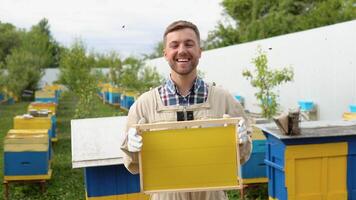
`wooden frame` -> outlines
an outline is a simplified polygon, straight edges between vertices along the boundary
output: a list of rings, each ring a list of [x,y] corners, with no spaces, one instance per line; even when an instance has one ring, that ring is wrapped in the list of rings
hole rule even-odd
[[[171,122],[152,124],[140,124],[134,125],[139,131],[143,138],[143,146],[139,156],[139,163],[141,191],[146,193],[165,192],[189,192],[198,191],[240,189],[242,188],[242,181],[241,177],[238,139],[236,135],[236,125],[241,118],[228,118],[224,119],[217,119]]]

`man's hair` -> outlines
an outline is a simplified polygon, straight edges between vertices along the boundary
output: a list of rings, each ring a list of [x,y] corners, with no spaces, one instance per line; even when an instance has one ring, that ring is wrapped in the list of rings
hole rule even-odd
[[[166,41],[166,37],[168,33],[183,29],[187,28],[192,29],[195,33],[197,37],[199,46],[200,44],[200,34],[198,29],[196,25],[188,21],[180,20],[179,20],[170,24],[166,29],[163,36],[163,43],[165,47]]]

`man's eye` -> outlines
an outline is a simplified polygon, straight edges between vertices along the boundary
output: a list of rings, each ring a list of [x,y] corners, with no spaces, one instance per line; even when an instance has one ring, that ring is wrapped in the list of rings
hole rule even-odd
[[[193,47],[194,45],[194,43],[190,42],[189,42],[184,45],[187,47]]]
[[[171,46],[169,47],[174,49],[178,47],[178,45],[169,45]]]

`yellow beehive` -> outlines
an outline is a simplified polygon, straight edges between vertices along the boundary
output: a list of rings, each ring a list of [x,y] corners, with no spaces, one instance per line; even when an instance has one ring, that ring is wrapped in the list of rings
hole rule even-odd
[[[35,98],[53,98],[57,97],[55,95],[55,91],[47,90],[37,90],[39,91],[35,91]]]
[[[356,113],[346,112],[343,114],[343,119],[348,121],[351,120],[356,120]]]
[[[51,129],[51,117],[50,115],[47,117],[39,117],[27,118],[23,116],[18,116],[14,117],[14,129]]]
[[[121,89],[117,87],[111,86],[108,88],[108,91],[111,93],[121,93]]]
[[[47,90],[54,91],[59,90],[63,90],[63,86],[62,85],[54,84],[52,85],[47,85],[42,89]]]
[[[44,152],[48,151],[49,145],[49,141],[47,132],[43,133],[43,131],[39,131],[39,133],[27,134],[9,134],[5,137],[4,142],[4,152],[23,152],[27,151],[36,152]]]
[[[347,184],[347,162],[348,146],[347,142],[341,142],[337,143],[318,144],[300,145],[292,145],[286,147],[285,156],[286,161],[285,170],[285,185],[288,190],[288,199],[292,200],[305,199],[329,199],[346,200],[348,195]]]
[[[8,131],[8,135],[30,135],[43,134],[47,134],[48,136],[48,130],[46,129],[11,129]]]
[[[55,115],[56,113],[57,104],[53,102],[46,102],[48,103],[42,102],[32,102],[28,107],[28,111],[33,110],[38,110],[36,111],[43,110],[47,110],[51,111],[51,113]]]
[[[125,96],[129,96],[135,98],[133,99],[137,99],[138,95],[138,93],[137,92],[129,91],[125,91],[124,94]]]
[[[101,91],[104,92],[108,92],[110,87],[112,87],[111,84],[107,83],[102,84],[100,85],[101,87]]]
[[[200,128],[173,129],[153,131],[143,131],[142,134],[144,144],[140,156],[140,171],[142,191],[149,193],[151,192],[170,191],[186,191],[226,189],[236,189],[241,188],[241,182],[237,175],[240,166],[237,140],[234,125],[216,127]],[[192,123],[200,123],[198,121],[175,122],[169,123],[175,127],[179,124],[187,124],[186,127],[191,127]],[[167,123],[162,123],[163,127],[152,124],[156,128],[167,128]],[[141,128],[145,129],[150,125],[148,124]]]

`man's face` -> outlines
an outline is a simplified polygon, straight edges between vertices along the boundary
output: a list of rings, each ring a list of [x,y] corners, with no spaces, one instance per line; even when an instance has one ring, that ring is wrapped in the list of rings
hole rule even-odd
[[[196,35],[194,31],[188,28],[183,29],[171,32],[166,35],[166,43],[164,47],[164,55],[170,66],[173,71],[174,72],[180,75],[189,75],[192,71],[196,72],[196,68],[199,62],[201,55],[201,49]]]

